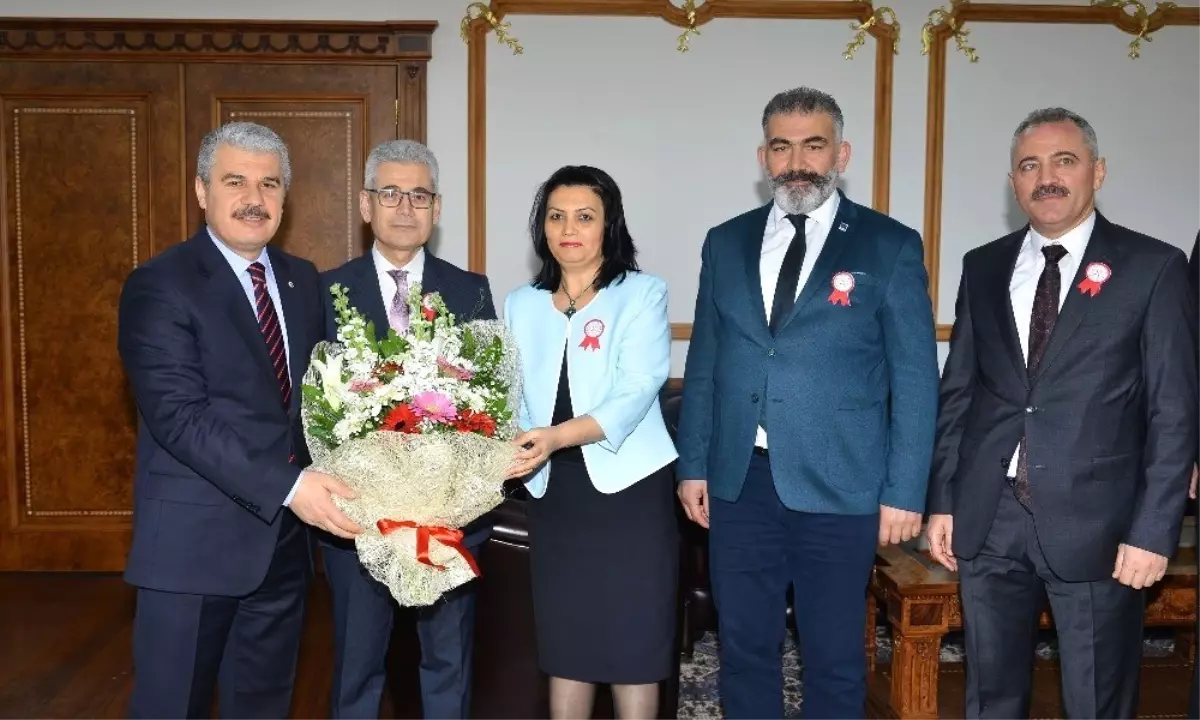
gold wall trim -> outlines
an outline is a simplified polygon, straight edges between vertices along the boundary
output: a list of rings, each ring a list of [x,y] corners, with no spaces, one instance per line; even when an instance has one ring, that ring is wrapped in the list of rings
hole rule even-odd
[[[926,263],[930,278],[930,289],[935,315],[938,307],[938,287],[940,275],[940,247],[943,177],[947,41],[968,22],[1113,25],[1128,33],[1137,34],[1141,29],[1141,23],[1118,7],[1038,4],[976,3],[964,0],[953,4],[938,23],[928,26],[929,38],[928,53],[929,59],[926,134],[924,232]],[[1148,32],[1154,32],[1168,25],[1200,25],[1200,8],[1193,7],[1183,8],[1161,4],[1150,17]],[[940,324],[937,328],[937,340],[948,342],[952,325]]]
[[[21,171],[21,158],[20,122],[22,115],[112,115],[127,116],[130,121],[130,136],[132,269],[138,266],[138,251],[137,137],[137,118],[135,110],[127,108],[88,108],[33,107],[13,109],[13,139],[17,266],[19,372],[21,385],[21,414],[23,465],[22,471],[25,494],[25,516],[30,517],[65,517],[132,516],[132,510],[96,510],[76,509],[52,511],[35,509],[31,464],[31,445],[29,417],[28,364],[27,351],[25,309],[23,194]]]
[[[486,120],[487,98],[486,77],[487,35],[496,23],[511,15],[612,16],[659,18],[684,29],[691,25],[686,11],[666,0],[493,0],[488,8],[493,17],[477,16],[464,23],[462,30],[468,46],[468,268],[474,272],[486,273]],[[796,20],[854,20],[856,29],[887,9],[876,9],[871,2],[836,0],[708,0],[695,9],[695,25],[700,26],[717,18],[786,19]],[[875,109],[872,208],[886,214],[889,210],[894,60],[898,26],[878,19],[862,29],[878,42],[875,67]],[[672,323],[672,339],[679,340],[690,339],[691,323]]]
[[[349,111],[230,111],[230,118],[271,118],[316,119],[345,118],[346,184],[346,261],[353,259],[355,193],[353,187],[354,170],[353,163],[353,113]]]

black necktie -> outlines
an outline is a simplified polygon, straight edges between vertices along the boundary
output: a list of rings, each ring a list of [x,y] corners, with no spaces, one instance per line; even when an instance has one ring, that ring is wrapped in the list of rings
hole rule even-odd
[[[796,233],[785,254],[776,285],[769,324],[772,335],[777,333],[782,323],[794,306],[801,268],[803,264],[806,246],[805,229],[806,214],[790,214],[786,216],[796,229]]]
[[[1037,284],[1030,322],[1027,357],[1027,373],[1031,377],[1035,374],[1058,318],[1061,278],[1058,263],[1068,252],[1060,245],[1046,245],[1041,249],[1046,262]],[[1020,503],[1031,510],[1026,443],[1024,436],[1019,446],[1017,474],[1014,485],[1014,491]]]

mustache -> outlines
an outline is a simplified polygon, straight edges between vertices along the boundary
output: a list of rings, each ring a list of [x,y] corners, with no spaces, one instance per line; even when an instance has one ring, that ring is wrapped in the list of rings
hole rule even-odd
[[[805,182],[818,187],[822,187],[828,184],[829,178],[825,176],[812,171],[802,170],[792,170],[781,173],[773,178],[776,185],[780,185],[791,182]]]
[[[267,220],[271,219],[270,213],[262,206],[244,206],[233,213],[233,218],[238,220],[251,219],[258,219]]]
[[[1048,197],[1068,197],[1070,193],[1067,188],[1056,184],[1038,186],[1031,195],[1031,199],[1036,201]]]

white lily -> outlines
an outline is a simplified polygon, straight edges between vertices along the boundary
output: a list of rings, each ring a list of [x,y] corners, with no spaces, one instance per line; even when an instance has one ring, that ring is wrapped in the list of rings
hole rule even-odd
[[[347,386],[343,379],[343,358],[340,354],[329,357],[323,362],[314,358],[310,361],[316,368],[322,384],[323,394],[332,409],[336,411],[340,409],[343,403],[342,398]]]

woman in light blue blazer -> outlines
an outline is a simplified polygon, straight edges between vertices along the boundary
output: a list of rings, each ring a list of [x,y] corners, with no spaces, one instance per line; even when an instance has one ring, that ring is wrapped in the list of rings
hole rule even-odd
[[[625,223],[619,187],[602,169],[570,165],[555,172],[538,192],[529,227],[541,268],[533,282],[512,292],[506,299],[504,317],[518,344],[523,366],[524,399],[519,416],[524,433],[515,440],[520,450],[509,477],[523,477],[532,497],[528,503],[534,609],[540,668],[550,676],[551,717],[590,717],[595,683],[612,684],[617,714],[624,719],[656,717],[659,683],[672,671],[675,645],[678,545],[671,464],[677,456],[660,411],[659,394],[669,372],[670,339],[666,285],[660,278],[637,271],[634,244]]]

